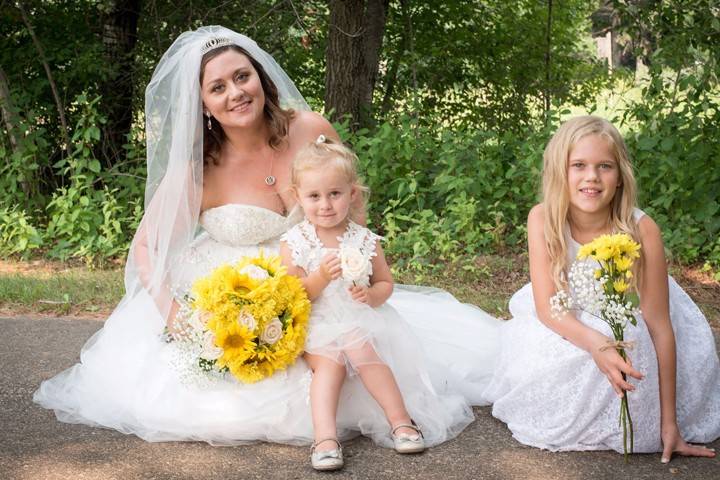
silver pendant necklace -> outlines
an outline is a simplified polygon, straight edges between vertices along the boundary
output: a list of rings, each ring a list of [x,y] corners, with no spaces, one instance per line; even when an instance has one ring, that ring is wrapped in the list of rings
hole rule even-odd
[[[276,178],[272,173],[274,158],[274,153],[273,151],[271,156],[270,163],[270,169],[269,173],[265,178],[265,184],[270,187],[274,186],[276,182]]]

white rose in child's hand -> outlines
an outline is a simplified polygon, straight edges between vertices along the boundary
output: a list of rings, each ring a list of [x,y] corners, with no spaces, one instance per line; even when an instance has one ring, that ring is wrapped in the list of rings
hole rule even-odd
[[[369,260],[365,257],[359,249],[350,247],[341,249],[340,254],[342,273],[344,279],[351,282],[359,282],[364,283],[369,275],[370,264]]]
[[[260,341],[263,343],[273,345],[282,338],[283,334],[282,327],[282,322],[276,316],[265,328],[260,336]]]

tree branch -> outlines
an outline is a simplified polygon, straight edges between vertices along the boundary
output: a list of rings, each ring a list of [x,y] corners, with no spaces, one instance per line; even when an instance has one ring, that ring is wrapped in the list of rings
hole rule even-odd
[[[52,74],[44,52],[43,48],[32,27],[26,12],[21,1],[15,4],[20,11],[25,25],[32,39],[46,73],[49,82],[59,115],[61,126],[61,136],[62,134],[66,154],[69,155],[70,144],[67,124],[62,103]]]

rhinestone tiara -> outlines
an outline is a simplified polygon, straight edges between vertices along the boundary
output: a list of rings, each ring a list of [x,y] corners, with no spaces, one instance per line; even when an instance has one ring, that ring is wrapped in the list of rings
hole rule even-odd
[[[234,43],[230,38],[224,37],[213,37],[206,42],[203,46],[202,51],[202,55],[214,49],[225,46],[229,45],[233,45]]]

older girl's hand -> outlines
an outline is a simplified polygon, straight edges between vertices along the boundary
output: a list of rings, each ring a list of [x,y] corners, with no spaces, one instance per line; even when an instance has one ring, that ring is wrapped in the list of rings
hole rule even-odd
[[[672,426],[667,428],[663,428],[661,435],[663,446],[663,450],[661,458],[661,463],[667,463],[671,460],[673,453],[685,456],[708,457],[715,457],[715,450],[704,446],[700,446],[688,444],[682,437],[676,423]]]
[[[640,380],[644,378],[643,374],[633,368],[629,358],[627,361],[622,358],[615,348],[602,349],[603,346],[607,345],[607,339],[605,336],[606,342],[597,344],[591,351],[592,357],[600,371],[605,374],[609,382],[619,398],[623,396],[624,391],[632,391],[636,388],[622,377],[622,373]]]

